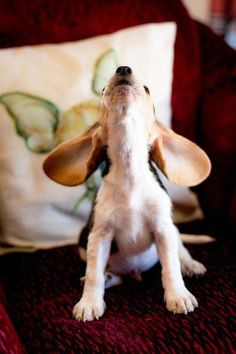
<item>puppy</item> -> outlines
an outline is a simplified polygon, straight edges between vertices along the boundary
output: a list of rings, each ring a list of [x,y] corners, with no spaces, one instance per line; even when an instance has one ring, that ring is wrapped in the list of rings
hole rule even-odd
[[[75,306],[73,312],[74,317],[79,320],[89,321],[102,316],[105,309],[104,296],[106,277],[105,273],[106,267],[113,276],[107,278],[107,287],[119,283],[122,275],[130,275],[138,279],[141,272],[148,270],[159,260],[162,268],[162,281],[166,306],[169,311],[180,314],[186,314],[193,311],[198,304],[196,299],[185,286],[182,275],[204,274],[206,270],[202,264],[193,259],[183,244],[177,228],[173,224],[171,212],[171,201],[168,195],[157,180],[154,165],[155,163],[171,182],[186,186],[193,186],[203,181],[210,173],[211,165],[207,155],[195,144],[161,125],[156,119],[151,98],[148,88],[140,84],[134,76],[130,67],[120,66],[104,90],[100,105],[98,122],[82,136],[74,138],[60,145],[49,155],[44,164],[45,173],[56,182],[71,186],[83,183],[105,158],[107,153],[110,164],[108,173],[104,177],[95,202],[92,226],[88,239],[87,254],[80,249],[81,256],[87,259],[87,264],[84,288],[82,298]],[[111,253],[111,248],[115,241],[116,251]]]

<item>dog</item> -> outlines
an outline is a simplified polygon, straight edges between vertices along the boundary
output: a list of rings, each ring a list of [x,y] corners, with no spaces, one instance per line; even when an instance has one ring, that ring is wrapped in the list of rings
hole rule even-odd
[[[96,197],[93,213],[91,228],[88,239],[87,251],[80,246],[80,255],[87,263],[85,280],[82,298],[74,307],[73,314],[77,320],[89,321],[100,318],[104,314],[105,308],[104,295],[105,287],[120,284],[123,275],[129,275],[138,280],[141,278],[141,273],[151,268],[159,260],[162,268],[162,280],[166,309],[175,314],[186,314],[193,311],[198,305],[196,298],[189,292],[184,283],[183,275],[203,275],[206,270],[203,264],[193,259],[183,244],[179,233],[172,220],[172,205],[169,197],[159,180],[156,167],[160,169],[171,182],[186,186],[197,185],[207,178],[211,169],[211,163],[205,152],[194,143],[165,127],[156,119],[149,90],[137,80],[129,66],[120,66],[116,71],[103,91],[99,111],[98,122],[80,137],[73,138],[58,146],[47,158],[43,166],[44,170],[49,177],[60,184],[72,186],[83,183],[105,158],[109,161],[108,168]]]

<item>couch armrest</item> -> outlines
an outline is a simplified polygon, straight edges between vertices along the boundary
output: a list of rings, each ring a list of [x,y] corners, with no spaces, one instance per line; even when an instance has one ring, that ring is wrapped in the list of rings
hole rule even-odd
[[[13,353],[16,354],[21,354],[25,353],[25,351],[10,319],[2,303],[0,301],[0,352],[3,354]]]
[[[223,226],[221,234],[225,238],[226,234],[225,229],[230,226],[232,234],[232,225],[236,223],[236,210],[232,207],[236,202],[235,184],[236,178],[236,127],[235,123],[236,109],[236,52],[227,45],[223,40],[204,25],[197,23],[199,31],[202,59],[202,97],[200,117],[198,126],[199,136],[198,140],[210,156],[212,163],[212,172],[208,180],[199,187],[201,203],[203,207],[205,214],[212,223]]]

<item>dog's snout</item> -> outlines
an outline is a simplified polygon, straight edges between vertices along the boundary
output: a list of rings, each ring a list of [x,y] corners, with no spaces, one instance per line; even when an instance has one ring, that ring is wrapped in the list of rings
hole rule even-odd
[[[132,69],[128,66],[121,66],[117,68],[116,73],[117,74],[123,76],[127,75],[131,75],[132,73]]]

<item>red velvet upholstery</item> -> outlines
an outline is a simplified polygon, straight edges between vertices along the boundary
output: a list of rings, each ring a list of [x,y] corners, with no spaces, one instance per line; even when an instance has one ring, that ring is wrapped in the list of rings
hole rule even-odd
[[[163,295],[160,283],[160,270],[158,266],[147,274],[143,283],[131,283],[109,290],[106,296],[108,309],[104,317],[96,323],[79,323],[71,318],[72,305],[79,299],[82,289],[79,285],[79,277],[83,272],[83,267],[79,261],[76,250],[70,247],[40,252],[30,255],[12,255],[1,258],[2,277],[6,294],[7,307],[16,328],[29,353],[89,353],[101,351],[105,353],[113,352],[146,353],[163,352],[174,353],[233,353],[233,332],[235,305],[232,282],[235,267],[225,244],[193,247],[193,251],[197,259],[203,260],[208,268],[207,276],[199,280],[188,280],[187,283],[199,300],[200,308],[188,316],[174,316],[166,312],[163,303]],[[69,0],[65,1],[47,0],[30,1],[0,0],[0,47],[76,40],[144,23],[173,20],[177,23],[178,29],[175,51],[174,76],[172,102],[174,128],[182,134],[196,141],[206,149],[213,161],[213,171],[209,179],[196,189],[208,219],[207,230],[217,231],[225,241],[227,225],[232,236],[236,218],[235,158],[236,154],[235,142],[236,128],[234,123],[236,108],[235,78],[236,70],[236,56],[234,51],[229,48],[207,28],[191,20],[179,0],[118,0]],[[15,345],[13,353],[20,353],[21,346],[16,336],[12,340],[13,326],[9,332],[9,338]]]
[[[209,223],[216,224],[221,231],[222,237],[226,237],[226,226],[231,227],[230,236],[235,239],[236,207],[236,192],[236,105],[236,52],[227,46],[224,41],[203,25],[197,24],[199,33],[201,54],[202,54],[202,90],[199,111],[197,139],[208,153],[212,162],[212,172],[210,178],[203,183],[198,189],[202,204]]]
[[[155,267],[144,276],[144,282],[129,282],[123,285],[107,290],[105,297],[107,309],[103,317],[95,322],[79,322],[73,319],[71,315],[73,306],[81,296],[82,288],[78,278],[84,274],[84,266],[80,263],[76,247],[69,247],[47,251],[42,251],[32,254],[13,255],[1,260],[1,268],[7,269],[3,276],[9,307],[9,312],[29,353],[115,353],[233,353],[233,348],[235,309],[234,289],[232,276],[236,268],[226,249],[218,245],[193,246],[191,252],[208,267],[208,273],[201,279],[186,279],[187,286],[196,296],[199,302],[199,308],[189,315],[173,315],[167,312],[164,305],[160,266]]]

